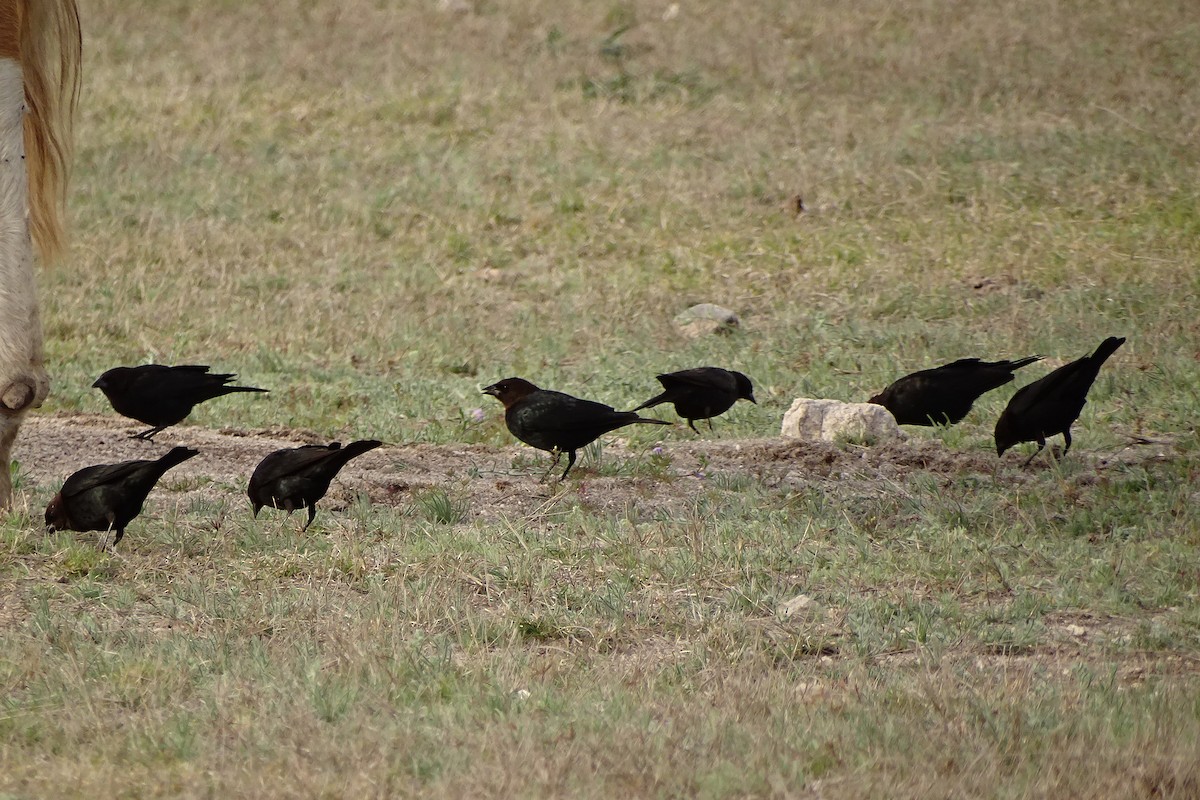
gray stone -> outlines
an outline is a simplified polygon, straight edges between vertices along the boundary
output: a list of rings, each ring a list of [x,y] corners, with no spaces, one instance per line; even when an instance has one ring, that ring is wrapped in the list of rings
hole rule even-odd
[[[840,441],[873,442],[890,439],[905,438],[892,415],[882,406],[866,403],[845,403],[838,400],[797,398],[784,416],[781,431],[781,436],[812,441]]]
[[[677,315],[674,320],[676,326],[683,335],[689,338],[698,338],[706,335],[731,333],[739,327],[740,323],[738,316],[734,311],[711,303],[702,303],[691,307]]]
[[[800,594],[778,604],[776,611],[781,618],[813,619],[823,616],[824,609],[817,602],[807,595]]]

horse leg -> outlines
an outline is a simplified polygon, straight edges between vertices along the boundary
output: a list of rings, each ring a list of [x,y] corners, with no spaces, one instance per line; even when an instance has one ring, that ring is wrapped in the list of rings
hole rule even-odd
[[[48,393],[49,383],[43,364],[41,331],[37,308],[32,246],[27,218],[28,188],[24,143],[25,92],[22,68],[18,60],[17,30],[0,7],[0,453],[0,508],[6,508],[11,500],[10,458],[12,446],[24,414],[42,403]]]
[[[31,233],[44,260],[51,260],[61,252],[64,240],[61,213],[70,149],[70,130],[79,83],[79,68],[82,46],[76,0],[0,0],[0,510],[11,500],[9,463],[11,448],[24,413],[42,403],[50,388],[44,365],[41,328],[38,316]]]

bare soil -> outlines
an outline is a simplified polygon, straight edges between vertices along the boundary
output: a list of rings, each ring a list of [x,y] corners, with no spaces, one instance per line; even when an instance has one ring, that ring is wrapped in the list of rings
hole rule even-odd
[[[580,461],[564,485],[556,482],[563,463],[544,481],[551,456],[518,444],[506,447],[464,444],[438,445],[385,445],[351,462],[336,479],[321,509],[337,510],[363,492],[375,503],[401,508],[422,492],[439,487],[467,503],[466,520],[520,517],[541,518],[567,499],[597,513],[661,512],[688,506],[701,488],[713,486],[735,490],[745,478],[768,490],[801,492],[817,487],[840,496],[869,497],[904,491],[904,485],[922,474],[934,480],[958,481],[967,476],[1019,486],[1051,466],[1045,457],[1021,469],[1025,451],[998,461],[990,451],[952,451],[937,440],[920,436],[868,446],[779,439],[698,439],[681,426],[664,437],[661,447],[669,461],[665,469],[603,474]],[[60,414],[32,416],[25,424],[13,453],[26,477],[39,485],[56,485],[74,471],[89,465],[157,457],[176,444],[196,447],[202,454],[171,471],[174,479],[202,476],[209,478],[184,491],[213,494],[243,488],[257,463],[275,449],[328,441],[310,432],[283,429],[247,430],[177,426],[159,434],[152,443],[130,438],[142,426],[121,418],[100,415]],[[1069,456],[1088,465],[1071,479],[1086,484],[1114,465],[1166,458],[1166,444],[1142,445],[1110,454],[1074,452]],[[625,459],[645,457],[619,437],[607,437],[602,462],[606,468]]]

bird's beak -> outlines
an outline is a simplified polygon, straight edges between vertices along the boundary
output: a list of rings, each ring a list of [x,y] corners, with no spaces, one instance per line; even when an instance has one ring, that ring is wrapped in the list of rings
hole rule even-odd
[[[55,533],[57,528],[52,524],[46,524],[45,528],[47,535],[51,535]]]
[[[757,401],[752,394],[746,398],[752,403],[757,405]]]
[[[493,396],[498,397],[500,391],[498,385],[494,384],[483,389],[482,392],[484,394]]]
[[[91,388],[95,388],[104,389],[106,385],[102,378],[97,380],[92,384]]]

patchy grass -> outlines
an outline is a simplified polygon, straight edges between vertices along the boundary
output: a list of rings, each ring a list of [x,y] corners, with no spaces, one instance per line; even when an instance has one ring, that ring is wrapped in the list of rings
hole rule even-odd
[[[90,382],[107,367],[150,361],[208,363],[272,390],[268,399],[229,396],[197,409],[190,424],[463,447],[458,472],[414,473],[394,500],[332,502],[305,536],[279,514],[251,519],[235,479],[169,481],[114,555],[95,550],[94,538],[38,531],[57,465],[21,463],[18,509],[0,522],[0,795],[385,795],[1193,797],[1200,793],[1200,557],[1196,501],[1200,260],[1200,29],[1184,5],[982,2],[800,4],[467,2],[460,14],[421,4],[285,0],[272,4],[101,1],[84,9],[87,60],[73,197],[73,260],[42,275],[53,412],[108,411]],[[1066,461],[995,466],[989,431],[1011,388],[983,399],[961,427],[913,434],[949,447],[892,452],[846,444],[824,456],[738,444],[772,434],[795,395],[864,399],[902,373],[959,357],[1047,355],[1016,383],[1091,350],[1108,334],[1130,337],[1095,385]],[[478,388],[510,374],[628,408],[657,391],[654,373],[710,363],[746,371],[760,400],[717,419],[711,454],[686,430],[636,431],[580,456],[579,475],[560,488],[513,477],[546,468],[545,454],[516,450],[481,460],[478,447],[508,446],[499,407]],[[744,326],[733,336],[684,341],[670,325],[678,310],[705,300],[737,309]],[[784,617],[777,606],[802,593],[818,610]],[[493,501],[523,492],[519,510]]]

